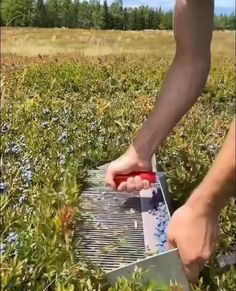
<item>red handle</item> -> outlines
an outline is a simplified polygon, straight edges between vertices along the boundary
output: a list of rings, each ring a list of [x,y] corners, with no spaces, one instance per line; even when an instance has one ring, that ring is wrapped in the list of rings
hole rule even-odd
[[[118,187],[120,183],[125,182],[130,177],[141,176],[139,177],[143,180],[147,180],[151,183],[156,183],[156,181],[157,177],[155,172],[145,172],[135,171],[125,175],[117,175],[114,177],[114,181],[115,181],[117,187]]]

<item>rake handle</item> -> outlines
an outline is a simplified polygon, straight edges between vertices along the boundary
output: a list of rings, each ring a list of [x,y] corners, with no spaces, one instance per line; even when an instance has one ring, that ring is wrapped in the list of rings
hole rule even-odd
[[[135,171],[128,174],[122,175],[121,174],[117,175],[114,177],[114,181],[117,187],[123,182],[126,182],[128,178],[138,176],[140,176],[141,180],[148,180],[150,184],[156,183],[156,181],[157,177],[155,172],[149,172],[151,171],[143,172],[139,171]]]

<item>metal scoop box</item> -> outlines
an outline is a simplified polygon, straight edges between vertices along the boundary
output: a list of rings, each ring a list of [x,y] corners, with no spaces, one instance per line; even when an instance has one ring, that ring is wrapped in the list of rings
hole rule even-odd
[[[177,248],[167,252],[166,245],[166,241],[167,237],[166,233],[167,227],[171,214],[166,179],[164,173],[155,172],[139,174],[144,178],[148,179],[153,183],[151,188],[147,190],[143,190],[139,193],[128,193],[114,192],[103,186],[107,165],[104,165],[98,169],[90,172],[88,183],[89,186],[83,191],[80,197],[84,215],[83,222],[78,225],[76,229],[77,243],[77,256],[79,260],[82,257],[87,260],[92,264],[97,265],[103,269],[106,273],[107,278],[110,283],[115,283],[118,277],[131,277],[136,267],[143,269],[143,280],[149,282],[155,282],[158,290],[169,290],[168,287],[171,283],[178,283],[179,289],[175,290],[191,290],[185,275]],[[117,177],[119,183],[126,177]],[[162,289],[164,285],[167,289]]]

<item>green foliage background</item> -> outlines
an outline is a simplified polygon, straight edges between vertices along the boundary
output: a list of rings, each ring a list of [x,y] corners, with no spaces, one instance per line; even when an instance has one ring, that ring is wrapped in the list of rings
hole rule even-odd
[[[148,291],[155,290],[152,286],[144,286],[138,272],[132,280],[120,280],[113,286],[107,287],[103,274],[99,268],[90,269],[86,262],[74,260],[74,222],[81,217],[79,194],[83,187],[87,169],[91,169],[117,158],[126,148],[150,111],[160,88],[171,59],[154,54],[146,56],[132,54],[126,55],[88,58],[84,57],[59,59],[43,57],[31,59],[13,59],[3,66],[1,110],[1,181],[6,183],[7,189],[1,196],[1,249],[4,249],[1,256],[1,290],[55,290],[59,291],[84,290],[144,290]],[[182,204],[207,171],[223,142],[235,109],[234,61],[229,57],[214,58],[208,82],[201,97],[191,110],[181,121],[160,149],[157,159],[159,169],[166,171],[174,209]],[[224,275],[219,275],[214,256],[204,271],[198,285],[194,286],[194,290],[235,290],[235,271],[233,270]],[[222,211],[220,223],[220,235],[216,253],[227,253],[233,250],[235,227],[235,210],[233,201]],[[27,158],[32,172],[32,182],[27,186],[24,182],[22,168]],[[17,240],[9,242],[9,233],[17,234]],[[13,142],[21,150],[17,153],[11,152]],[[63,132],[67,134],[64,143],[60,138]]]
[[[102,3],[98,0],[78,1],[80,0],[14,0],[1,0],[1,24],[8,26],[17,26],[26,27],[30,26],[39,27],[58,27],[81,28],[109,29],[128,30],[157,29],[169,30],[173,29],[172,12],[170,11],[166,12],[161,10],[161,8],[154,8],[147,5],[141,5],[138,8],[124,7],[122,0],[114,0],[109,6],[106,0]],[[215,15],[215,29],[220,30],[235,30],[235,14],[233,13],[230,15]]]

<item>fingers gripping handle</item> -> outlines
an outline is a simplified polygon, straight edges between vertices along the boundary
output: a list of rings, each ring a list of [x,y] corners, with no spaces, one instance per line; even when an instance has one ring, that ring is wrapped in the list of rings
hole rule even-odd
[[[155,172],[144,172],[134,171],[136,172],[132,172],[126,175],[117,175],[114,177],[114,181],[117,187],[123,182],[126,182],[128,178],[138,176],[143,180],[147,180],[152,184],[158,182],[156,181],[157,177]]]

